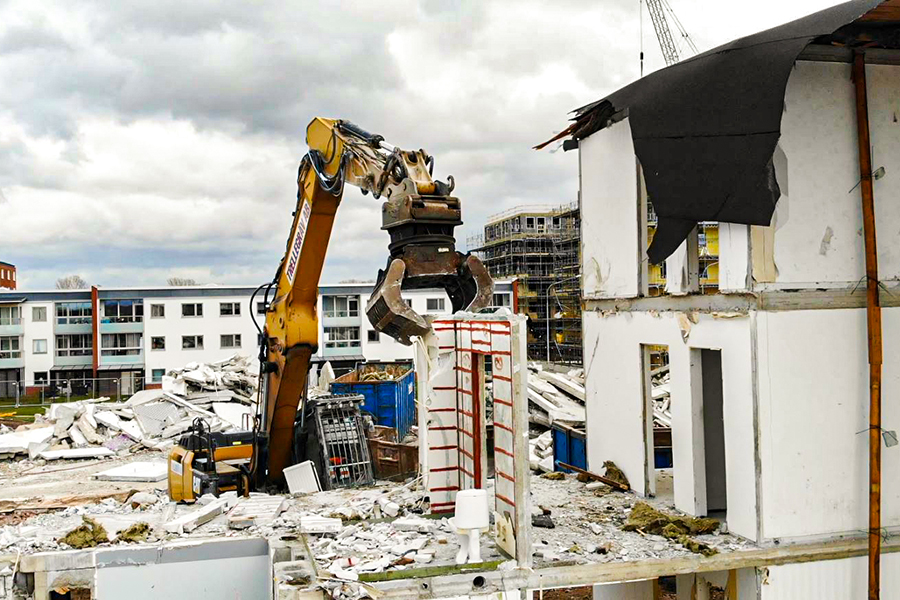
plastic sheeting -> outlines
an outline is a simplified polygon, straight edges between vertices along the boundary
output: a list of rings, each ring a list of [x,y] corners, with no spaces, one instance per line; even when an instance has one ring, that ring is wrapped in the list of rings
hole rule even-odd
[[[647,253],[651,262],[658,263],[673,253],[699,221],[715,221],[769,226],[780,192],[771,158],[779,138],[785,89],[793,65],[802,50],[818,37],[829,35],[880,5],[884,0],[857,0],[835,6],[781,26],[740,39],[651,74],[605,98],[576,110],[575,123],[555,139],[571,134],[574,140],[582,139],[609,125],[613,116],[628,116],[636,154],[643,168],[648,193],[659,218],[658,228]]]

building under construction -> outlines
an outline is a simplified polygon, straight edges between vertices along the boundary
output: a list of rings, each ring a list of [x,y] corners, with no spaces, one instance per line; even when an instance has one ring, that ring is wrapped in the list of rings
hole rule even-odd
[[[518,312],[528,316],[528,359],[578,364],[582,362],[580,253],[581,243],[580,213],[577,203],[559,206],[521,206],[490,217],[482,235],[470,237],[468,247],[479,254],[492,276],[496,278],[516,278],[518,282]]]

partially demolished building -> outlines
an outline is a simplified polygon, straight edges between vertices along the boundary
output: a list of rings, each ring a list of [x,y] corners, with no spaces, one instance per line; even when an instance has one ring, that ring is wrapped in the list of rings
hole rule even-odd
[[[566,145],[579,151],[584,247],[584,326],[588,432],[588,468],[615,460],[640,494],[656,495],[650,347],[668,348],[675,506],[692,515],[714,515],[726,521],[728,530],[767,548],[779,543],[785,564],[814,544],[850,540],[826,562],[758,566],[749,573],[739,572],[740,598],[800,598],[815,597],[864,597],[869,559],[869,598],[877,597],[879,552],[882,597],[898,598],[900,563],[890,536],[900,525],[900,453],[889,448],[881,461],[881,433],[889,443],[896,437],[880,426],[880,391],[889,400],[900,384],[898,354],[891,351],[900,331],[896,281],[900,275],[900,206],[895,202],[900,193],[900,1],[846,3],[714,50],[654,74],[576,112]],[[702,295],[696,277],[697,222],[719,221],[719,294]],[[651,264],[666,260],[667,295],[652,297],[647,258]],[[648,195],[660,219],[651,245],[646,236]],[[900,414],[890,400],[883,410],[884,428],[894,429]],[[696,587],[700,575],[678,583]],[[882,340],[885,378],[880,383]],[[874,224],[882,234],[875,245]]]

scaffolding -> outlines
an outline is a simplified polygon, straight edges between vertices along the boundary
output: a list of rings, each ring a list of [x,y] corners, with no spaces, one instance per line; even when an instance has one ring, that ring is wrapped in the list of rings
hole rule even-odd
[[[468,248],[478,254],[494,278],[514,278],[518,280],[518,313],[528,315],[528,359],[582,365],[581,304],[581,220],[577,202],[560,206],[521,206],[490,217],[482,234],[468,237]]]
[[[699,258],[699,286],[701,294],[714,294],[718,292],[719,284],[719,222],[709,222],[705,221],[698,223],[697,230]],[[666,266],[665,262],[658,264],[648,264],[648,295],[653,296],[665,295],[666,275]],[[649,198],[647,204],[647,242],[649,246],[657,229],[658,217]]]

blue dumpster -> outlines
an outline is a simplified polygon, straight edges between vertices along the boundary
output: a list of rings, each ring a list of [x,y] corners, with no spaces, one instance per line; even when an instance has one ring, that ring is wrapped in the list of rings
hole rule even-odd
[[[415,393],[415,375],[411,362],[375,362],[357,365],[356,369],[336,379],[331,385],[331,394],[362,394],[366,399],[360,408],[372,415],[378,425],[394,428],[398,433],[398,440],[402,440],[416,422]]]
[[[570,472],[558,466],[561,462],[587,471],[585,432],[559,423],[552,424],[554,455],[554,463],[556,471]]]

